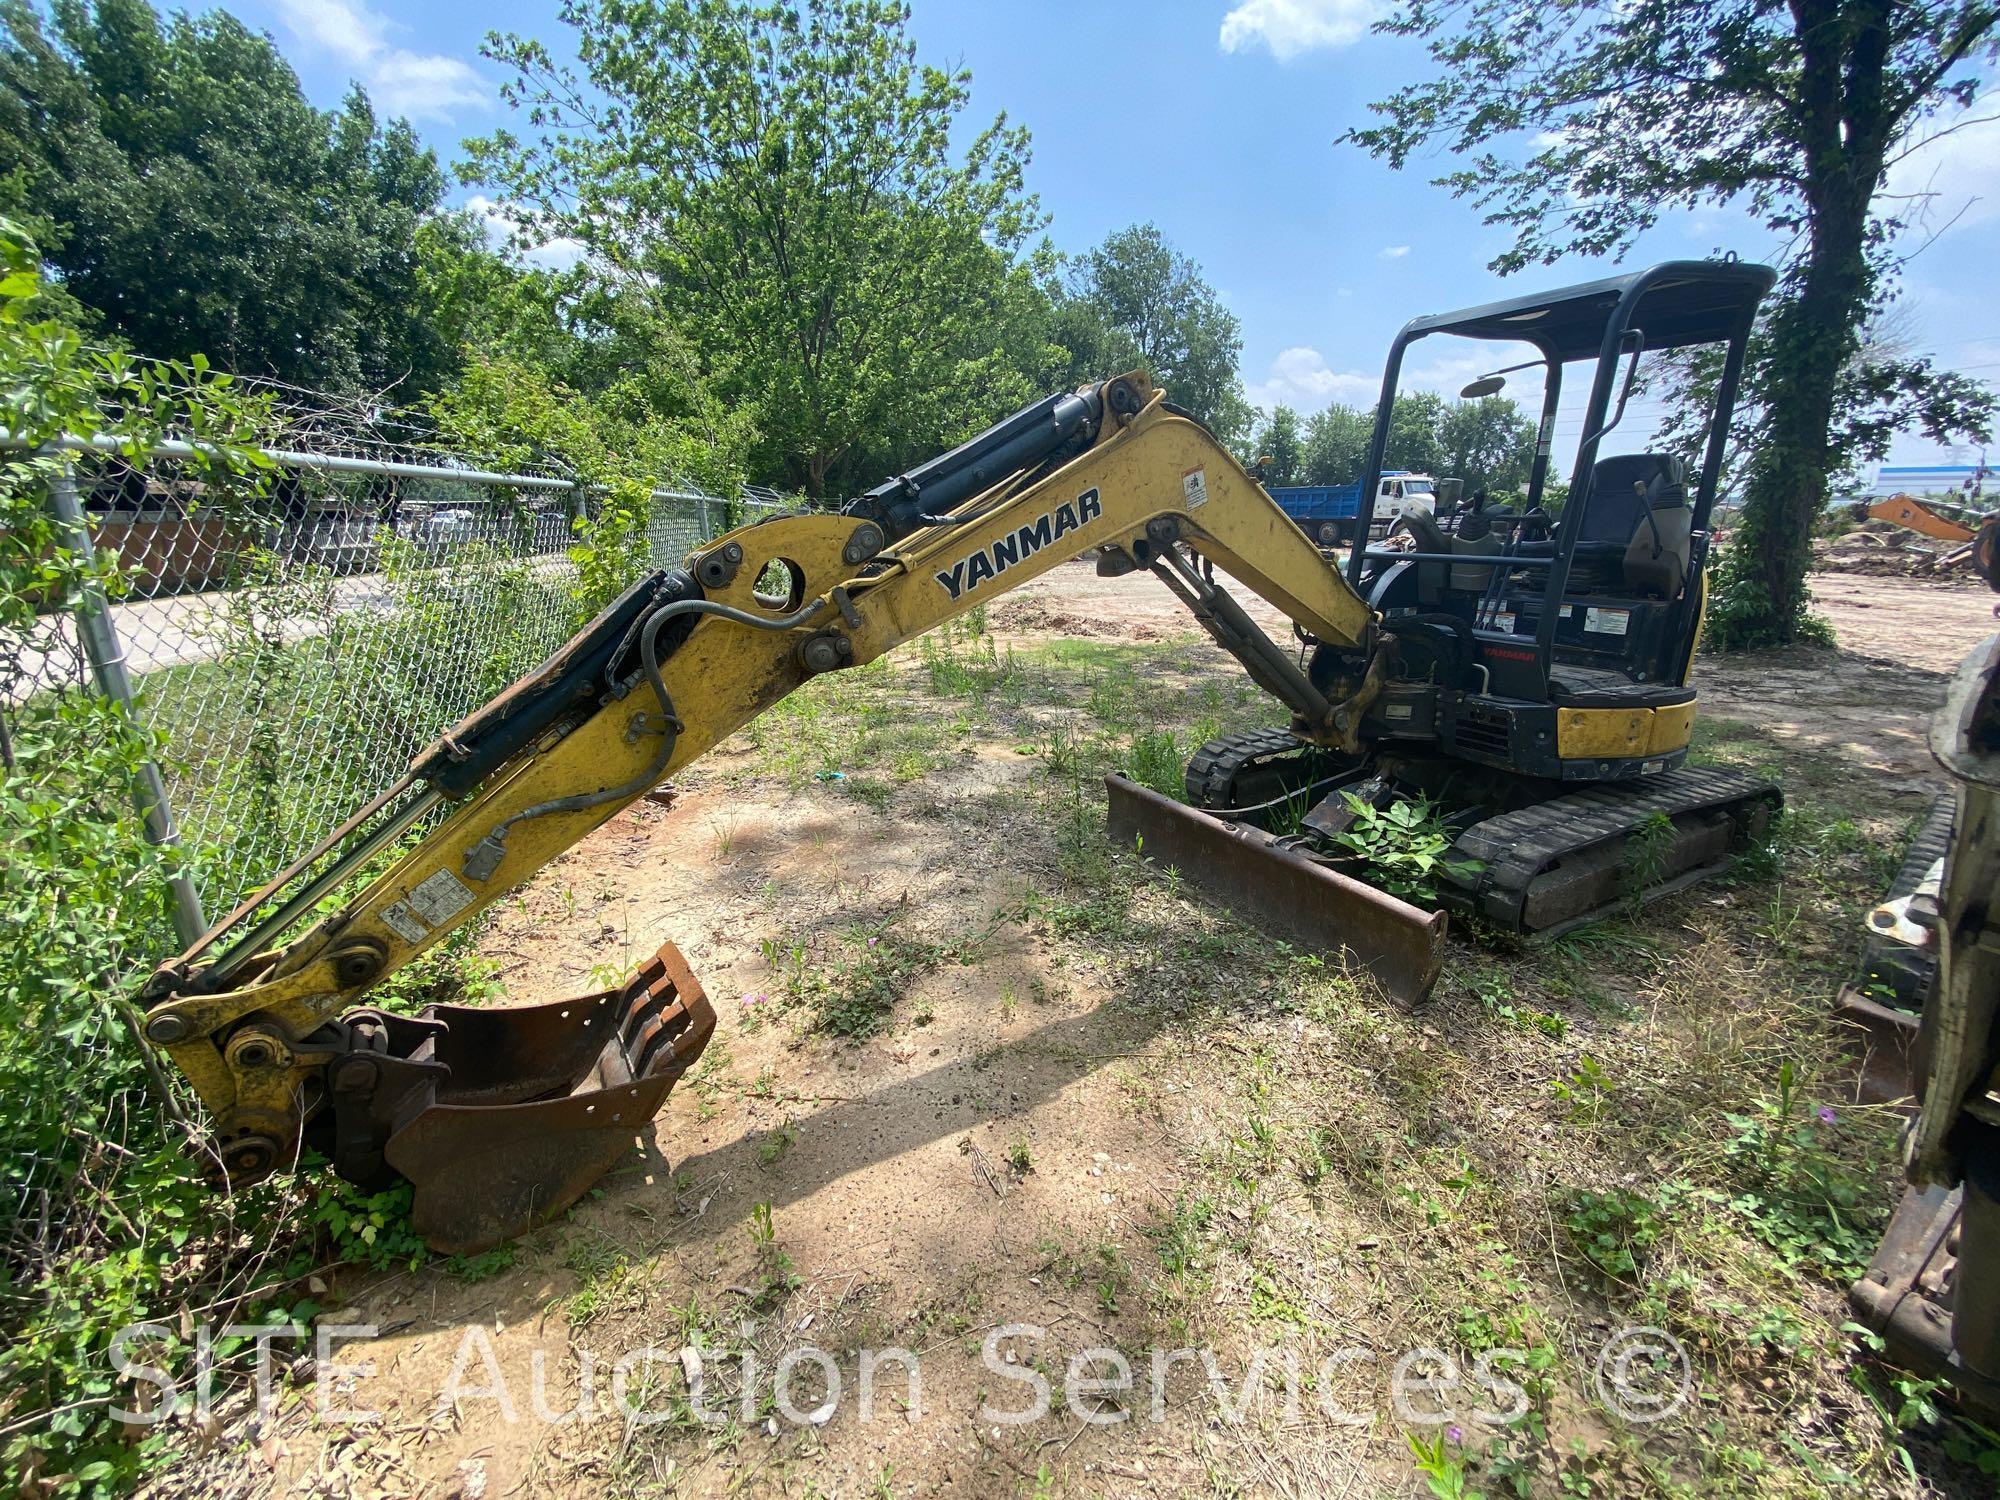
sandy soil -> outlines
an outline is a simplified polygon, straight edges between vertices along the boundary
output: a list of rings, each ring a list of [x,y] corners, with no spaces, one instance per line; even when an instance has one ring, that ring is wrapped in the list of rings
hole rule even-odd
[[[1883,776],[1886,789],[1901,795],[1921,794],[1939,782],[1926,742],[1929,724],[1961,659],[1997,629],[1990,592],[1943,587],[1919,581],[1827,573],[1810,580],[1818,609],[1832,624],[1839,649],[1807,649],[1698,659],[1696,678],[1705,713],[1757,725],[1788,742],[1844,755],[1860,768]]]
[[[569,1218],[529,1238],[509,1270],[477,1282],[438,1271],[350,1280],[342,1320],[384,1330],[345,1357],[373,1362],[374,1375],[350,1382],[353,1403],[385,1414],[381,1425],[330,1434],[294,1411],[252,1447],[259,1461],[205,1475],[214,1491],[481,1497],[610,1493],[1026,1493],[1059,1467],[1069,1488],[1100,1494],[1169,1493],[1227,1475],[1262,1493],[1406,1492],[1409,1469],[1397,1429],[1337,1432],[1276,1458],[1171,1381],[1163,1421],[1097,1426],[1055,1418],[1017,1428],[982,1419],[981,1406],[1018,1407],[1023,1388],[994,1377],[980,1343],[1006,1324],[1039,1324],[1046,1337],[1002,1345],[1003,1359],[1053,1362],[1095,1344],[1141,1349],[1155,1333],[1103,1247],[1136,1246],[1175,1192],[1173,1114],[1133,1081],[1136,1058],[1160,1063],[1159,994],[1120,993],[1077,944],[1056,944],[1018,905],[1030,871],[1008,853],[1032,763],[1003,746],[978,745],[878,816],[831,790],[728,790],[731,751],[713,757],[670,810],[643,800],[546,871],[495,920],[482,944],[515,1000],[553,999],[676,940],[715,1001],[721,1027],[701,1072],[670,1099],[647,1156]],[[1834,748],[1912,799],[1927,786],[1924,726],[1958,657],[1993,626],[1988,596],[1887,579],[1827,577],[1814,582],[1842,648],[1701,663],[1707,712],[1756,723],[1805,746]],[[552,1426],[526,1410],[538,1360],[555,1409],[573,1407],[586,1352],[606,1365],[648,1344],[664,1351],[656,1385],[681,1392],[689,1323],[736,1328],[741,1345],[767,1352],[809,1342],[828,1350],[851,1383],[856,1349],[902,1346],[922,1356],[922,1408],[863,1423],[847,1401],[826,1423],[752,1420],[717,1441],[609,1417]],[[866,934],[941,947],[898,1011],[930,1019],[854,1047],[764,1021],[792,949],[859,954]],[[1108,581],[1075,564],[1002,601],[990,622],[1003,641],[1069,635],[1143,641],[1181,638],[1188,622],[1148,579]],[[506,1382],[517,1421],[488,1395],[438,1409],[455,1363],[464,1389]],[[763,1290],[780,1250],[800,1285],[775,1299]],[[774,1245],[757,1244],[757,1205],[768,1205]],[[889,1364],[878,1391],[901,1394],[901,1370]]]

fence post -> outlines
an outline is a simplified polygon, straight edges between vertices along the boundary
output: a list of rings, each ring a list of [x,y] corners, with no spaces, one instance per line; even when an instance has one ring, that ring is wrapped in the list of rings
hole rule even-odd
[[[136,709],[126,661],[106,597],[94,581],[85,583],[75,611],[81,640],[99,691],[136,717]],[[163,849],[178,849],[178,835],[158,765],[149,759],[138,765],[133,794],[150,842]],[[87,561],[92,554],[92,542],[71,470],[65,464],[53,473],[47,485],[52,511],[68,548]],[[169,878],[173,923],[183,944],[192,944],[208,930],[199,896],[185,871]]]

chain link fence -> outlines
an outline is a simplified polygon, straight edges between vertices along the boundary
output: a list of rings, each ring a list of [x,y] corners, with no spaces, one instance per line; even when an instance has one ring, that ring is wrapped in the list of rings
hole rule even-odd
[[[0,525],[0,844],[0,912],[7,935],[0,1001],[0,1466],[39,1453],[128,1455],[105,1417],[113,1400],[104,1341],[183,1294],[220,1308],[258,1292],[297,1236],[273,1203],[300,1189],[282,1182],[214,1196],[198,1182],[204,1147],[189,1094],[141,1039],[134,983],[401,776],[412,754],[561,645],[606,593],[646,566],[673,566],[714,534],[795,506],[765,491],[723,499],[691,489],[658,488],[644,507],[642,547],[608,499],[554,466],[464,454],[416,415],[238,380],[244,424],[206,428],[230,443],[253,422],[269,466],[250,488],[203,460],[201,413],[127,453],[120,431],[157,433],[189,371],[153,367],[121,390],[158,400],[158,410],[94,409],[97,429],[27,444],[0,430],[6,518]]]
[[[96,655],[92,686],[128,700],[164,746],[148,814],[157,834],[177,840],[186,857],[176,914],[184,939],[233,905],[400,775],[415,752],[555,650],[589,615],[572,552],[594,496],[554,471],[501,472],[431,455],[310,454],[287,449],[273,455],[278,467],[265,499],[209,509],[170,451],[135,466],[117,457],[79,454],[68,504],[93,545],[118,557],[124,589],[18,656],[5,687],[8,702],[79,682]],[[796,507],[772,492],[747,492],[731,502],[693,490],[660,488],[652,494],[643,549],[653,566],[674,566],[705,540],[742,522]]]

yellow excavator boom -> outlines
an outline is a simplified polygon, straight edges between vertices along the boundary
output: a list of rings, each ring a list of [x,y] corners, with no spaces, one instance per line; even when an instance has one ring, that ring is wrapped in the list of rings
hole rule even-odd
[[[1351,749],[1377,675],[1331,702],[1199,564],[1222,568],[1321,640],[1367,653],[1375,624],[1367,606],[1260,487],[1200,424],[1171,410],[1143,376],[1128,375],[1066,400],[1074,435],[1048,434],[945,468],[945,477],[1055,447],[1027,467],[996,472],[944,514],[930,514],[920,493],[882,502],[875,514],[802,514],[740,528],[691,556],[687,571],[645,579],[546,664],[419,755],[408,777],[153,978],[144,1028],[191,1081],[214,1120],[224,1170],[249,1181],[293,1160],[303,1140],[321,1140],[339,1169],[364,1180],[394,1170],[418,1183],[417,1226],[444,1249],[491,1244],[568,1205],[628,1142],[704,1045],[714,1020],[694,978],[670,946],[626,989],[559,1006],[480,1011],[442,1007],[415,1019],[357,1010],[372,987],[523,882],[630,803],[818,674],[863,664],[1093,548],[1115,569],[1155,571],[1261,684],[1288,704],[1300,739]],[[283,943],[338,886],[442,813],[441,821],[348,901]]]

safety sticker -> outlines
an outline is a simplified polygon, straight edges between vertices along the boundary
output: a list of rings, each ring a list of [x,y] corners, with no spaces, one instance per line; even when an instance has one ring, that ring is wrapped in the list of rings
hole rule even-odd
[[[381,914],[382,922],[405,941],[415,943],[423,941],[429,933],[429,927],[417,918],[406,902],[399,901],[384,909]]]
[[[1585,612],[1585,631],[1624,636],[1628,631],[1630,611],[1626,610],[1590,607]]]
[[[434,926],[444,924],[470,904],[474,898],[472,891],[447,870],[439,870],[418,885],[405,899],[406,904],[418,917]]]
[[[1198,467],[1183,472],[1183,486],[1186,505],[1191,510],[1205,504],[1209,498],[1204,469]]]
[[[1495,615],[1493,628],[1498,631],[1510,634],[1514,632],[1516,617],[1512,612],[1500,612]]]

